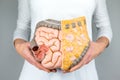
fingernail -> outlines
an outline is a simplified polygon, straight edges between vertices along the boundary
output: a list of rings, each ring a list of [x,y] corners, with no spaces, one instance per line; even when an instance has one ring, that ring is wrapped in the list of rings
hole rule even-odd
[[[47,71],[49,73],[52,71]]]
[[[55,70],[51,71],[54,72],[58,72]]]
[[[70,70],[70,72],[73,72],[73,70]]]
[[[83,64],[84,65],[88,62],[86,61],[84,61]]]
[[[66,71],[61,71],[64,73],[66,73]]]
[[[66,73],[66,71],[63,71],[63,73]]]
[[[74,70],[72,69],[68,70],[71,72]]]
[[[71,71],[63,71],[63,73],[69,73]]]

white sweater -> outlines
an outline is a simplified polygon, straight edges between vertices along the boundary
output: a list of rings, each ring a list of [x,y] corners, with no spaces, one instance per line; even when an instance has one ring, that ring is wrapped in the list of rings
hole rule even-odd
[[[85,16],[86,18],[87,27],[90,39],[92,40],[92,21],[93,19],[95,24],[96,24],[98,35],[97,37],[105,36],[106,37],[110,40],[108,41],[111,42],[112,35],[112,31],[110,25],[109,19],[106,7],[106,3],[105,0],[18,0],[19,2],[18,12],[18,16],[17,27],[14,33],[14,40],[18,38],[20,38],[28,41],[32,39],[36,24],[40,21],[43,20],[48,19],[52,19],[59,20],[76,18],[81,16]],[[68,74],[62,74],[58,69],[58,72],[56,73],[47,73],[43,71],[37,69],[37,68],[30,64],[26,61],[25,62],[20,78],[20,80],[59,80],[98,80],[97,77],[96,69],[95,67],[94,60],[90,62],[90,63],[78,70]]]

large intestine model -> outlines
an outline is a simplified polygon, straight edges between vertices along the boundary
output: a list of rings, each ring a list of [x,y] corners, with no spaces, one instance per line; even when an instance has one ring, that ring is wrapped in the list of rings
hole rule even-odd
[[[35,30],[34,36],[31,42],[31,47],[33,54],[34,58],[39,62],[45,67],[49,69],[54,69],[59,68],[63,70],[68,70],[72,67],[79,63],[85,54],[89,47],[89,40],[90,42],[88,35],[86,27],[86,22],[85,17],[78,17],[80,18],[76,18],[69,20],[55,21],[57,20],[48,19],[44,21],[40,21],[37,25],[36,29]]]

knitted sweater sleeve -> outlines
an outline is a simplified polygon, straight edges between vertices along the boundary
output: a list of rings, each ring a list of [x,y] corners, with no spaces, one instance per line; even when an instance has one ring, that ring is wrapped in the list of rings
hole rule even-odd
[[[96,8],[94,14],[93,18],[94,16],[94,21],[96,25],[97,29],[97,38],[99,38],[103,36],[108,38],[110,44],[112,37],[112,31],[109,18],[106,5],[106,0],[96,0]]]
[[[18,0],[18,15],[17,26],[14,32],[13,41],[16,39],[21,38],[19,39],[23,39],[27,41],[29,40],[30,36],[31,29],[30,28],[30,11],[29,7],[28,0]]]

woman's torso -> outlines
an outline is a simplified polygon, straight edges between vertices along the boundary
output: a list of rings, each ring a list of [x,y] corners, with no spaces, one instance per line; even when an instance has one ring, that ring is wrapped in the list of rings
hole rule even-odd
[[[65,19],[69,19],[76,18],[81,16],[85,16],[86,18],[87,27],[89,36],[92,40],[92,33],[91,24],[92,18],[95,8],[96,4],[95,0],[29,0],[30,11],[31,19],[31,39],[32,39],[34,35],[34,31],[37,23],[42,20],[49,19],[61,20]],[[94,60],[87,65],[86,65],[80,69],[71,73],[65,74],[63,74],[59,69],[57,73],[49,73],[42,71],[38,69],[32,65],[30,64],[26,61],[25,62],[21,75],[19,80],[44,80],[71,80],[98,80],[97,77],[97,75]]]
[[[31,36],[32,39],[33,35],[35,28],[36,25],[39,21],[47,19],[53,19],[58,20],[69,19],[76,18],[81,16],[85,16],[86,18],[88,32],[91,39],[92,39],[91,23],[92,17],[95,9],[96,3],[95,1],[97,0],[31,0],[29,1],[30,3],[30,7],[31,23],[31,31],[32,29]]]

